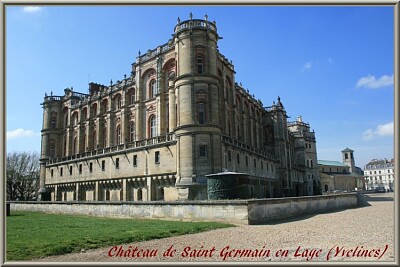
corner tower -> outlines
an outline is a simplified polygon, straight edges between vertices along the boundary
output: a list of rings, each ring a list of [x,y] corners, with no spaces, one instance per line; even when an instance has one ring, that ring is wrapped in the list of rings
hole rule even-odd
[[[188,20],[180,21],[179,17],[174,30],[174,37],[177,71],[174,85],[176,100],[176,126],[175,133],[178,139],[177,156],[177,180],[176,185],[179,189],[180,199],[203,199],[207,198],[205,175],[222,171],[221,160],[221,124],[219,120],[218,109],[220,85],[217,76],[217,43],[219,38],[215,22],[208,21],[207,15],[203,19],[193,19],[191,12]]]

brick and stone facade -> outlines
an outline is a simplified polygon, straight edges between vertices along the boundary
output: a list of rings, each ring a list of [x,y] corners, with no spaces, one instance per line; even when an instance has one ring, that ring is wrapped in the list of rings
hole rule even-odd
[[[260,198],[318,194],[320,190],[317,162],[315,134],[300,117],[294,122],[288,122],[285,109],[279,97],[276,104],[266,107],[239,84],[235,80],[234,66],[219,52],[217,44],[219,39],[215,22],[191,18],[185,21],[178,20],[173,36],[168,42],[144,54],[139,54],[132,65],[131,74],[107,85],[89,83],[89,93],[79,93],[70,88],[65,89],[63,96],[46,95],[43,104],[43,119],[40,182],[42,199],[60,200],[115,201],[188,200],[207,199],[207,175],[226,172],[245,173],[253,182],[243,184],[249,196]]]

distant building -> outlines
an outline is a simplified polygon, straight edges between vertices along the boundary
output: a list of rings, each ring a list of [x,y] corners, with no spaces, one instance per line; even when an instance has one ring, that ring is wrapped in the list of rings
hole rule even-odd
[[[235,179],[234,194],[222,194],[222,198],[261,198],[319,194],[321,190],[318,171],[315,132],[299,117],[295,122],[290,122],[280,98],[267,108],[236,81],[234,66],[218,49],[219,36],[215,22],[194,18],[188,20],[178,21],[174,28],[172,37],[168,42],[137,56],[130,75],[108,85],[90,83],[88,93],[77,92],[70,88],[64,89],[64,95],[45,95],[43,103],[43,116],[40,185],[43,199],[58,201],[114,201],[191,200],[206,199],[228,191],[230,187],[220,188],[222,179]],[[207,181],[214,181],[209,191]]]
[[[360,190],[364,189],[364,177],[361,168],[355,166],[354,151],[348,148],[347,148],[342,151],[343,162],[323,160],[318,160],[318,163],[322,188],[323,192],[329,192],[337,190],[340,191],[347,191]]]
[[[385,159],[373,159],[365,166],[364,170],[364,174],[366,178],[366,190],[377,190],[394,191],[394,159],[389,160]]]

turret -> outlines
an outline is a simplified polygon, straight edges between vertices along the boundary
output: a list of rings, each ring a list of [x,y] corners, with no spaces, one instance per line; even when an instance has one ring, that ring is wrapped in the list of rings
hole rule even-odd
[[[206,180],[205,175],[222,171],[220,148],[221,129],[218,112],[219,104],[219,94],[220,86],[217,77],[217,43],[219,38],[215,22],[210,22],[206,15],[203,20],[193,18],[191,13],[188,20],[183,21],[179,20],[174,30],[174,37],[177,67],[177,72],[174,82],[175,94],[177,98],[177,117],[175,133],[178,138],[178,173],[177,186],[188,189],[188,199],[195,199],[201,194],[206,194]]]

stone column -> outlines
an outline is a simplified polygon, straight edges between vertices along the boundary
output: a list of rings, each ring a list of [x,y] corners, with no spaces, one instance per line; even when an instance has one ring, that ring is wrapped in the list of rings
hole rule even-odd
[[[81,197],[81,196],[79,183],[76,183],[76,190],[75,191],[76,195],[76,199],[74,200],[79,201]]]
[[[100,196],[99,192],[100,194],[99,189],[99,183],[97,180],[95,183],[94,199],[95,201],[99,201],[99,194]]]
[[[122,200],[125,201],[127,201],[127,192],[128,194],[127,189],[127,180],[125,179],[123,179],[122,182],[123,198]]]
[[[147,177],[147,201],[151,201],[152,199],[152,177]]]

